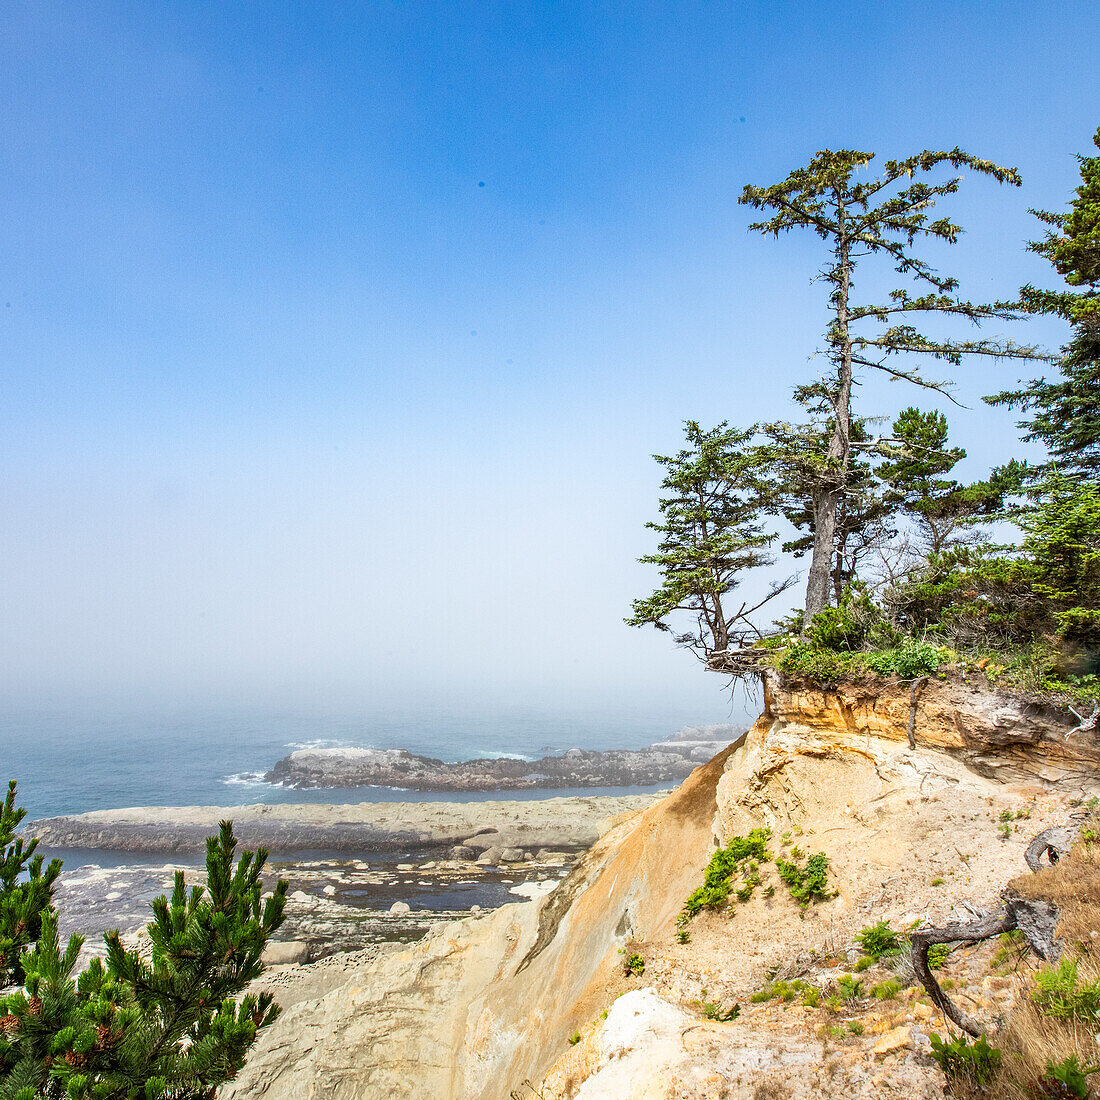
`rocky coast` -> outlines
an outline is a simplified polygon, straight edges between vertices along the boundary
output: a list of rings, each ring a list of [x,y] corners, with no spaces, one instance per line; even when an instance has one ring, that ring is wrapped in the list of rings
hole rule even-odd
[[[232,819],[240,847],[267,847],[272,853],[267,879],[286,878],[291,885],[286,920],[271,951],[271,961],[299,963],[388,944],[413,941],[449,921],[539,896],[564,876],[577,857],[617,820],[655,802],[664,792],[647,795],[554,798],[525,801],[271,805],[236,807],[149,807],[105,811],[32,821],[23,832],[40,838],[43,852],[62,855],[65,863],[58,894],[63,936],[76,931],[86,936],[88,953],[102,953],[102,933],[113,928],[137,937],[149,917],[149,902],[170,890],[175,869],[183,864],[190,883],[204,880],[198,860],[207,836],[217,832],[219,820]]]
[[[276,763],[262,778],[270,783],[298,789],[388,786],[420,791],[479,791],[641,786],[683,780],[697,766],[743,735],[733,726],[687,728],[670,739],[639,750],[594,751],[575,748],[534,760],[506,757],[447,762],[398,749],[346,748],[313,748],[296,750]]]
[[[167,855],[199,853],[222,819],[231,819],[240,844],[253,848],[262,846],[274,853],[325,851],[354,855],[433,851],[463,848],[476,856],[489,850],[557,848],[577,851],[589,847],[600,835],[600,821],[650,805],[658,794],[549,798],[526,801],[440,802],[365,802],[357,804],[258,804],[230,807],[139,807],[38,819],[24,827],[28,835],[38,836],[44,848],[105,850]]]

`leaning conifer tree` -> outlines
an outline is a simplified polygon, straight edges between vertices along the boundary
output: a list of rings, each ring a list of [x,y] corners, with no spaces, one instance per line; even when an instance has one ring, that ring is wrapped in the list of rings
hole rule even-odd
[[[273,1023],[279,1012],[270,993],[239,995],[263,970],[261,955],[268,938],[282,922],[288,883],[279,881],[271,895],[263,899],[261,876],[267,851],[244,852],[234,867],[235,840],[230,822],[221,822],[220,835],[207,839],[207,885],[186,890],[183,872],[176,872],[172,895],[154,900],[149,955],[125,947],[117,932],[106,935],[106,962],[96,958],[74,979],[82,937],[74,935],[61,950],[56,912],[45,908],[36,944],[21,954],[22,989],[0,1000],[0,1100],[210,1100],[219,1085],[235,1077],[259,1031]]]
[[[676,643],[692,650],[703,662],[735,645],[747,633],[755,634],[750,615],[792,582],[773,585],[765,598],[750,607],[746,602],[736,603],[730,598],[748,570],[773,564],[767,547],[776,537],[762,526],[763,503],[769,491],[755,451],[750,444],[756,429],[736,430],[723,423],[708,431],[692,420],[684,423],[687,446],[674,456],[654,456],[667,470],[660,488],[666,493],[659,502],[663,520],[645,525],[661,535],[657,552],[639,560],[659,567],[662,582],[651,596],[633,602],[633,614],[625,623],[634,626],[650,625],[673,634]],[[694,622],[691,630],[677,631],[669,622],[685,612]]]
[[[833,367],[822,383],[831,403],[833,430],[827,453],[829,477],[822,477],[813,497],[813,550],[807,582],[804,622],[829,604],[831,569],[835,555],[838,508],[846,485],[851,452],[853,372],[863,367],[943,393],[950,383],[927,378],[907,357],[911,354],[929,356],[957,367],[966,355],[1037,358],[1037,350],[1000,340],[959,340],[935,337],[916,328],[908,319],[924,315],[957,316],[979,325],[984,319],[1014,319],[1019,311],[1013,302],[975,303],[957,296],[958,280],[938,273],[913,250],[918,238],[955,244],[963,229],[946,218],[933,220],[932,210],[937,200],[957,192],[961,176],[934,183],[913,177],[934,173],[945,166],[968,169],[1002,183],[1020,184],[1016,171],[956,150],[928,151],[903,159],[885,161],[878,178],[855,179],[876,154],[849,150],[825,150],[777,184],[766,187],[747,185],[738,201],[774,214],[749,228],[775,236],[796,228],[809,228],[826,243],[828,258],[820,274],[830,288],[830,320],[825,333],[825,353]],[[901,274],[909,276],[922,288],[915,296],[903,289],[893,291],[887,303],[858,303],[853,296],[853,274],[858,263],[868,257],[884,258]]]

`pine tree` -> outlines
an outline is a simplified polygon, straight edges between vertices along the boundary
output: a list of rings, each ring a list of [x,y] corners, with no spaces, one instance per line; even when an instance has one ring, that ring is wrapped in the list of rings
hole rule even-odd
[[[775,214],[749,228],[776,236],[795,228],[809,228],[827,244],[828,261],[820,274],[830,288],[830,320],[825,333],[825,353],[833,368],[823,387],[831,395],[833,432],[827,452],[828,465],[813,500],[813,550],[806,591],[805,623],[827,606],[836,547],[837,520],[851,459],[852,389],[855,371],[864,368],[941,392],[949,383],[927,378],[905,358],[912,354],[928,356],[956,367],[968,355],[1033,358],[1036,350],[1004,341],[943,339],[924,333],[905,321],[914,315],[957,316],[976,324],[988,319],[1012,319],[1018,312],[1010,303],[979,304],[957,297],[958,280],[939,274],[912,250],[917,238],[954,244],[963,230],[947,218],[932,220],[934,203],[958,190],[960,176],[935,184],[913,179],[915,175],[933,173],[945,166],[968,169],[1003,183],[1020,184],[1016,171],[956,150],[928,151],[904,159],[885,161],[879,178],[854,179],[874,158],[874,154],[849,150],[825,150],[777,184],[766,187],[746,186],[739,201]],[[858,303],[853,298],[853,274],[860,260],[873,256],[887,259],[899,273],[914,278],[924,292],[912,297],[907,290],[895,290],[886,304]]]
[[[52,860],[43,871],[43,857],[34,853],[38,843],[36,839],[26,841],[13,835],[27,812],[15,806],[16,784],[14,780],[9,782],[6,798],[0,810],[0,935],[0,987],[21,981],[23,974],[20,955],[24,948],[34,943],[41,933],[43,917],[51,911],[53,887],[62,867],[61,860]]]
[[[876,472],[889,488],[886,499],[907,514],[917,526],[925,553],[937,556],[959,539],[961,533],[972,533],[975,520],[992,518],[1002,510],[1007,494],[1019,489],[1027,469],[1016,459],[995,471],[988,480],[965,485],[947,476],[966,455],[964,448],[948,446],[948,423],[945,415],[937,411],[924,412],[909,406],[893,423],[889,458],[878,466]]]
[[[992,404],[1019,408],[1031,416],[1018,422],[1026,440],[1042,441],[1064,475],[1100,478],[1100,156],[1078,157],[1082,181],[1067,215],[1033,211],[1050,229],[1042,240],[1031,243],[1031,249],[1049,260],[1071,289],[1047,292],[1028,285],[1020,293],[1028,312],[1060,316],[1072,325],[1072,334],[1059,362],[1061,380],[1035,379],[1017,389],[998,393],[985,399]],[[1100,128],[1093,139],[1100,150]]]
[[[633,616],[625,620],[629,626],[649,625],[673,633],[677,643],[694,651],[704,661],[734,644],[747,632],[754,632],[748,616],[787,586],[774,584],[766,599],[749,608],[745,603],[735,608],[727,598],[738,586],[745,571],[773,563],[767,549],[775,536],[762,527],[763,501],[768,490],[759,473],[758,458],[751,445],[754,429],[736,430],[725,423],[706,431],[694,420],[685,423],[687,447],[674,456],[653,456],[667,468],[661,487],[670,493],[658,502],[664,520],[645,525],[662,536],[657,552],[639,560],[659,567],[662,580],[653,595],[633,602]],[[668,620],[679,612],[686,612],[695,619],[694,629],[676,634]]]
[[[61,951],[56,913],[45,907],[36,943],[20,956],[24,988],[0,1000],[0,1100],[70,1097],[74,1100],[210,1100],[218,1085],[236,1076],[259,1031],[273,1023],[279,1011],[269,993],[239,995],[263,970],[261,955],[267,939],[282,923],[287,884],[282,880],[264,901],[261,878],[267,851],[244,852],[234,868],[235,840],[230,822],[221,822],[220,835],[207,840],[207,885],[186,890],[183,872],[176,873],[172,896],[156,899],[149,928],[150,957],[124,946],[117,932],[106,935],[107,963],[95,958],[77,978],[72,977],[83,938],[74,934]]]

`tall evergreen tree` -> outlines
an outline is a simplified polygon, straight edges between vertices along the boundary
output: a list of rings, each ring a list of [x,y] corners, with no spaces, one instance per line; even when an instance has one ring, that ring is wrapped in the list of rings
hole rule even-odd
[[[782,545],[782,550],[800,558],[813,550],[815,502],[821,490],[833,484],[834,468],[829,459],[829,446],[834,434],[829,396],[821,392],[821,387],[803,387],[796,391],[796,399],[808,407],[814,419],[807,423],[770,422],[761,428],[766,440],[759,448],[760,472],[773,471],[771,510],[785,518],[800,534]],[[850,425],[850,446],[853,450],[837,505],[833,561],[830,575],[834,600],[838,602],[856,577],[861,559],[897,534],[891,523],[895,507],[886,499],[862,448],[873,446],[866,419],[853,416]]]
[[[820,274],[830,288],[830,320],[825,333],[825,352],[833,368],[824,388],[832,395],[833,432],[827,453],[829,477],[823,477],[813,499],[813,547],[805,600],[805,622],[828,604],[836,550],[837,521],[851,459],[852,389],[855,371],[863,367],[928,388],[942,390],[946,383],[925,377],[906,357],[912,354],[929,356],[957,367],[967,355],[1032,358],[1037,352],[1005,341],[942,339],[920,331],[906,320],[916,315],[957,316],[976,324],[988,319],[1013,319],[1018,311],[1009,303],[978,304],[957,296],[958,280],[939,274],[913,250],[917,239],[954,244],[963,230],[947,218],[932,220],[934,203],[958,190],[961,176],[930,184],[913,176],[931,174],[945,166],[968,169],[1002,183],[1020,184],[1016,171],[956,150],[928,151],[903,159],[885,161],[879,178],[855,178],[875,157],[871,152],[825,150],[777,184],[766,187],[746,186],[739,201],[774,214],[749,228],[776,236],[796,228],[809,228],[826,243],[828,259]],[[921,286],[923,292],[913,297],[906,290],[895,290],[886,303],[858,303],[853,296],[853,274],[858,263],[866,257],[882,257]]]
[[[1067,215],[1033,211],[1050,228],[1042,240],[1031,243],[1031,249],[1047,258],[1071,289],[1049,291],[1027,286],[1020,293],[1027,311],[1060,316],[1072,325],[1072,334],[1059,362],[1062,378],[1053,382],[1042,378],[986,398],[992,404],[1016,407],[1031,415],[1018,422],[1025,439],[1043,442],[1063,474],[1100,479],[1100,156],[1078,156],[1082,181]],[[1100,150],[1100,128],[1093,139]]]

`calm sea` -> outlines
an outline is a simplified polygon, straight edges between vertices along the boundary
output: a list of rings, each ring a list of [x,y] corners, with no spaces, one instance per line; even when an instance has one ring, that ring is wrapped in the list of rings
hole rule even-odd
[[[484,799],[490,795],[426,794],[375,788],[334,791],[288,790],[263,783],[259,776],[294,748],[319,745],[399,748],[449,761],[507,754],[533,758],[572,747],[591,749],[639,748],[666,738],[685,725],[737,721],[722,713],[541,713],[516,709],[487,714],[460,714],[428,709],[407,712],[306,714],[283,711],[189,706],[132,711],[24,707],[0,712],[0,780],[18,779],[20,803],[30,818],[140,805],[240,805],[259,802],[334,802]],[[567,793],[623,793],[647,788],[587,789],[580,791],[537,791],[527,796],[540,798]],[[496,797],[525,797],[514,791]]]

